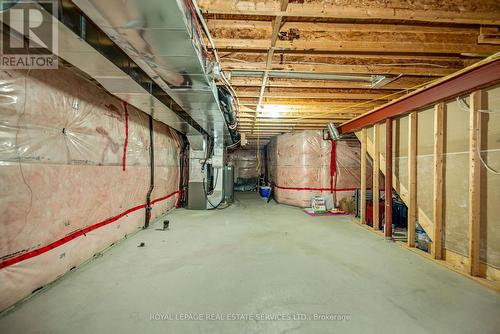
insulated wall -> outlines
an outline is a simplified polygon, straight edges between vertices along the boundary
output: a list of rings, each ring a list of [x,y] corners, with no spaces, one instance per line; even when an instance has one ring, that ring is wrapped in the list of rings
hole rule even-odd
[[[459,98],[443,101],[443,169],[442,240],[444,259],[459,270],[467,271],[469,251],[469,179],[470,145],[470,94],[465,94]],[[481,275],[499,286],[500,282],[500,210],[500,198],[500,152],[500,85],[483,89],[481,98],[480,121],[477,128],[481,138],[477,148],[481,152],[480,169],[480,219],[481,223],[480,240],[480,265]],[[416,135],[416,180],[417,188],[418,222],[425,230],[431,240],[435,239],[435,226],[433,221],[434,201],[433,191],[435,158],[434,151],[436,109],[433,106],[416,111],[417,130]],[[408,204],[408,169],[409,115],[393,119],[393,185],[404,201]],[[382,159],[381,172],[385,172],[385,124],[380,124],[380,151]],[[368,135],[368,153],[373,155],[373,136]],[[369,134],[373,132],[373,127],[367,128]]]
[[[353,196],[354,190],[360,187],[360,169],[361,165],[360,154],[360,142],[351,140],[347,141],[337,141],[325,140],[321,131],[305,131],[301,132],[289,133],[273,137],[267,147],[268,180],[274,184],[274,197],[280,203],[304,207],[310,207],[312,196],[336,192],[337,203],[341,198]]]
[[[234,169],[234,175],[235,191],[246,191],[255,189],[258,183],[258,181],[263,169],[263,165],[265,162],[261,153],[260,164],[257,158],[258,150],[248,150],[240,149],[228,154],[227,161],[233,165]]]
[[[122,102],[69,69],[0,72],[0,311],[43,286],[144,225],[145,217],[145,198],[150,185],[149,122],[148,115]],[[175,206],[179,179],[178,155],[180,140],[176,132],[163,124],[154,121],[155,179],[153,218]]]

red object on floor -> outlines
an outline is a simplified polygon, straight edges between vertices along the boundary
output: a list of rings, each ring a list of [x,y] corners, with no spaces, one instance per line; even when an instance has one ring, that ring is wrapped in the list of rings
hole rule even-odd
[[[368,201],[366,207],[366,224],[370,226],[373,226],[373,203],[370,201]],[[383,222],[382,221],[384,214],[384,210],[385,206],[384,205],[384,201],[379,201],[379,222]]]
[[[373,226],[373,207],[372,202],[367,202],[366,205],[366,224],[370,226]]]

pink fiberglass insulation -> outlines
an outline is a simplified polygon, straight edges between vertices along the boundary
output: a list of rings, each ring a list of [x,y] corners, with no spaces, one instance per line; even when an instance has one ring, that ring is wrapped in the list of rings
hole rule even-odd
[[[268,178],[274,185],[274,197],[280,203],[303,207],[310,207],[312,196],[333,193],[335,189],[337,202],[342,198],[353,196],[355,189],[360,187],[360,143],[356,141],[337,141],[333,144],[331,140],[324,140],[322,131],[304,131],[302,132],[290,133],[276,136],[271,139],[267,147],[267,156]],[[334,164],[336,168],[331,165],[332,149],[335,145]],[[369,164],[367,175],[371,175],[371,169]],[[371,187],[371,179],[368,177],[367,184]]]
[[[234,174],[235,180],[238,178],[259,178],[264,162],[261,156],[261,165],[258,169],[257,150],[245,150],[241,149],[235,151],[228,154],[228,162],[232,163],[234,167]]]
[[[227,159],[234,167],[234,191],[254,191],[257,187],[259,178],[262,173],[264,163],[265,163],[262,153],[260,153],[260,165],[257,158],[258,150],[250,150],[240,149],[229,153]]]
[[[145,219],[144,205],[150,177],[149,156],[149,124],[147,115],[131,106],[127,106],[128,116],[128,133],[127,137],[125,104],[94,84],[66,68],[52,71],[43,70],[21,71],[0,71],[0,218],[0,310],[4,309],[82,263],[118,240],[142,227]],[[155,181],[153,218],[175,206],[179,177],[178,157],[180,138],[176,132],[163,124],[154,122],[155,155]],[[124,149],[127,140],[125,160]]]

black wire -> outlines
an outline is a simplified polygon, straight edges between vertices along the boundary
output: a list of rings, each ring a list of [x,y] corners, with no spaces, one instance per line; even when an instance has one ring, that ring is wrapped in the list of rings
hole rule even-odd
[[[216,188],[219,176],[219,168],[216,168],[216,171],[215,182],[211,189],[210,194],[212,194],[215,189]]]
[[[146,196],[145,222],[144,228],[147,228],[149,226],[150,222],[152,208],[151,207],[151,195],[154,189],[155,185],[155,167],[154,144],[154,123],[152,115],[148,115],[149,117],[149,125],[150,147],[149,151],[150,155],[150,186]]]
[[[208,146],[207,149],[207,153],[204,161],[202,165],[202,171],[206,170],[205,169],[206,163],[211,155],[212,151],[213,153],[214,144],[215,144],[213,139],[209,138]]]
[[[229,202],[225,207],[219,208],[219,206],[224,202],[224,198],[222,198],[220,202],[216,205],[215,205],[209,200],[207,192],[206,191],[205,180],[204,178],[202,183],[205,197],[208,202],[208,203],[213,207],[206,210],[213,210],[217,209],[219,210],[223,210],[231,206],[231,205]],[[218,169],[217,168],[216,184],[215,182],[214,189],[216,185],[219,173]]]
[[[210,210],[217,209],[223,201],[224,199],[222,198],[220,202],[216,205],[215,205],[209,200],[207,192],[206,191],[205,180],[204,178],[202,183],[205,197],[208,202],[212,207],[212,208],[207,209]]]

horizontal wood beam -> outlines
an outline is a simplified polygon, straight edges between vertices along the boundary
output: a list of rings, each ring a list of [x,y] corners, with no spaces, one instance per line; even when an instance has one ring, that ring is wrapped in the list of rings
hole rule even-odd
[[[409,63],[405,65],[398,64],[396,65],[373,65],[369,64],[353,65],[347,64],[343,65],[319,64],[280,64],[272,63],[269,69],[273,71],[294,72],[330,73],[341,74],[360,74],[395,75],[430,76],[444,76],[452,73],[462,68],[453,67],[451,68],[442,67],[422,66],[422,64],[413,65]],[[254,71],[266,71],[266,63],[246,63],[222,60],[222,66],[225,70]]]
[[[382,92],[378,93],[370,92],[330,92],[312,91],[306,92],[299,90],[286,92],[282,90],[275,91],[273,90],[267,89],[265,95],[266,99],[283,99],[283,98],[300,100],[317,99],[335,100],[339,99],[343,100],[347,100],[351,99],[356,100],[370,100],[377,99],[386,100],[391,100],[404,94],[404,92],[396,93],[392,92],[386,93]],[[239,98],[247,98],[245,97],[255,98],[259,98],[259,92],[238,90],[238,88],[236,91]]]
[[[442,54],[481,53],[492,54],[499,51],[499,46],[479,43],[480,30],[475,27],[462,28],[438,27],[428,27],[417,25],[395,25],[365,24],[361,23],[353,24],[318,23],[310,22],[306,23],[286,22],[280,29],[277,40],[273,39],[276,35],[276,21],[279,16],[272,23],[261,21],[245,21],[209,20],[208,25],[218,49],[225,51],[230,50],[267,50],[271,48],[277,52],[282,50],[316,52],[346,52],[419,53]]]
[[[454,67],[460,67],[467,66],[482,59],[483,57],[469,55],[465,56],[453,54],[409,54],[401,53],[397,54],[391,53],[356,53],[341,51],[336,52],[316,53],[310,51],[312,50],[296,51],[281,50],[273,56],[273,61],[276,62],[288,61],[286,62],[296,61],[330,63],[334,64],[339,63],[353,62],[360,63],[386,63],[384,64],[409,62],[430,63],[436,65]],[[249,52],[251,51],[241,51],[219,51],[220,59],[231,60],[242,62],[264,62],[267,58],[267,53],[265,50]]]
[[[274,129],[279,128],[300,127],[305,128],[324,128],[326,127],[326,123],[313,124],[300,124],[290,123],[286,124],[282,123],[271,124],[267,123],[260,123],[261,122],[258,123],[261,128],[270,128]],[[239,127],[243,128],[247,128],[251,127],[252,124],[247,123],[245,124],[238,124]]]
[[[461,44],[440,42],[436,43],[428,42],[417,43],[413,42],[404,42],[394,43],[389,40],[380,42],[362,41],[333,41],[325,39],[315,41],[285,42],[278,42],[276,46],[276,52],[290,50],[298,50],[303,51],[308,50],[312,52],[333,52],[340,51],[344,52],[397,53],[437,53],[435,54],[443,53],[447,54],[451,53],[458,54],[467,53],[492,55],[499,50],[498,46],[494,46],[483,44]],[[268,40],[252,39],[230,39],[214,38],[215,43],[220,49],[233,51],[240,50],[251,50],[255,51],[262,50],[266,50],[270,48],[270,43]],[[407,38],[411,41],[411,35]]]
[[[267,87],[302,88],[342,89],[371,89],[371,83],[367,82],[339,81],[341,80],[312,80],[300,79],[278,78],[269,78],[267,85]],[[377,90],[386,89],[393,90],[402,89],[406,89],[414,87],[430,81],[434,79],[433,77],[407,76],[403,76],[392,82],[381,87],[377,87]],[[239,87],[260,87],[262,82],[261,78],[251,77],[238,77],[234,76],[229,80],[235,89]]]
[[[285,121],[288,119],[295,120],[302,117],[307,116],[307,120],[324,120],[326,121],[336,119],[341,121],[344,120],[349,120],[353,118],[362,114],[362,112],[356,113],[338,113],[326,111],[316,110],[312,110],[308,112],[294,113],[280,113],[279,118],[271,116],[266,113],[258,115],[257,119],[273,120],[277,119]],[[250,115],[238,116],[239,119],[254,119],[255,114]]]
[[[357,107],[357,105],[363,103],[360,107],[366,110],[371,107],[379,106],[387,101],[387,99],[381,100],[364,100],[354,101],[351,99],[331,99],[330,101],[326,101],[323,99],[319,99],[311,98],[306,101],[303,99],[281,98],[282,97],[272,98],[265,97],[262,101],[262,107],[265,108],[269,105],[281,105],[294,107],[295,109],[301,108],[310,109],[315,106],[334,108],[349,107]],[[242,106],[249,106],[256,105],[259,99],[251,98],[243,97],[239,99]]]
[[[440,39],[450,38],[459,43],[470,42],[475,42],[478,35],[482,32],[492,35],[491,30],[483,29],[481,32],[477,27],[471,26],[451,26],[421,25],[408,23],[404,24],[376,24],[363,22],[351,23],[324,22],[318,21],[297,22],[296,20],[289,20],[276,26],[277,20],[283,16],[279,15],[268,21],[247,19],[243,20],[239,19],[232,20],[228,19],[218,19],[208,18],[207,23],[208,27],[216,38],[227,38],[232,37],[237,38],[268,39],[269,37],[278,39],[282,41],[298,40],[305,39],[312,40],[323,37],[328,34],[331,40],[362,38],[364,34],[374,35],[391,34],[395,40],[403,40],[404,34],[428,34],[423,37],[432,37]],[[273,28],[278,28],[280,34],[273,35]],[[390,36],[384,36],[387,40]]]
[[[283,125],[285,126],[289,124],[293,124],[297,123],[297,120],[291,119],[266,119],[258,118],[259,122],[259,124],[264,125],[276,125],[278,126]],[[317,121],[316,121],[309,119],[301,120],[300,124],[306,126],[313,126],[318,125],[322,126],[332,120],[331,118],[327,118],[329,119],[325,119]],[[241,125],[247,125],[251,124],[250,119],[246,119],[248,120],[240,120],[239,123]]]
[[[262,115],[259,115],[258,120],[259,118],[261,122],[273,124],[286,123],[290,122],[294,122],[296,121],[292,118],[288,119],[284,118],[276,118],[262,117]],[[329,117],[322,117],[324,118],[311,119],[303,120],[304,125],[305,124],[324,124],[322,123],[327,122],[332,119]],[[240,120],[241,123],[245,123],[250,121],[251,117],[247,116],[249,117],[241,117]],[[341,114],[341,117],[348,118],[348,117],[352,117],[352,115],[348,115],[342,116]],[[297,115],[298,118],[302,115]]]
[[[333,5],[326,6],[321,3],[289,3],[286,13],[282,12],[277,1],[238,1],[216,0],[198,0],[199,4],[203,12],[207,15],[227,15],[235,17],[246,18],[253,16],[268,17],[283,15],[289,18],[301,19],[318,18],[325,20],[339,19],[344,20],[372,20],[416,22],[462,24],[474,24],[495,25],[500,24],[500,5],[492,1],[479,0],[472,3],[467,0],[461,0],[445,2],[426,3],[414,2],[399,2],[397,7],[389,7],[385,5],[381,5],[377,2],[369,2],[361,6],[354,6],[350,3],[337,2]],[[456,11],[456,6],[460,6],[460,11]]]

